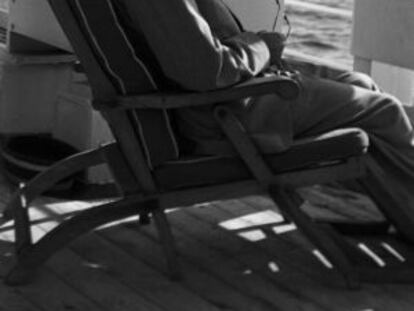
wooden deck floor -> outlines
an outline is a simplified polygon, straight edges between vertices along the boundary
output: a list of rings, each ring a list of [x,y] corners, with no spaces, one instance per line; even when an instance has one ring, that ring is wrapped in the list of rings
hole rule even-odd
[[[278,221],[278,217],[269,201],[262,197],[251,197],[241,200],[212,203],[205,205],[170,211],[169,216],[178,245],[180,260],[184,273],[184,281],[171,282],[166,275],[166,268],[156,234],[152,226],[139,227],[134,219],[109,225],[85,236],[53,256],[39,272],[31,284],[18,287],[10,287],[0,284],[0,310],[15,311],[48,311],[69,310],[92,311],[102,310],[115,311],[157,310],[174,311],[235,310],[239,311],[302,310],[345,310],[349,311],[388,310],[414,310],[414,286],[400,285],[364,285],[360,291],[348,291],[336,276],[312,254],[312,248],[302,236],[295,231],[276,234],[272,227],[267,226],[259,230],[248,230],[253,224]],[[313,212],[334,217],[376,217],[367,201],[343,192],[340,201],[332,197],[332,190],[303,189],[303,194],[314,204],[307,207]],[[65,213],[90,206],[91,202],[75,201],[63,201],[43,198],[35,202],[31,210],[37,222],[33,227],[34,237],[38,238],[57,223]],[[0,275],[4,276],[13,260],[13,235],[9,224],[4,224],[0,230]],[[2,206],[8,201],[9,188],[3,183],[0,189]],[[354,203],[354,208],[342,208]]]

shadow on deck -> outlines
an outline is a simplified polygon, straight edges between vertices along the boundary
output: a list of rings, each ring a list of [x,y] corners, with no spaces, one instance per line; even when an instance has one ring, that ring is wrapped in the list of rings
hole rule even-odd
[[[168,213],[176,239],[185,280],[173,282],[168,279],[165,264],[154,228],[150,225],[140,227],[136,219],[128,219],[122,222],[110,224],[79,239],[53,256],[39,272],[31,284],[14,288],[0,284],[0,301],[2,310],[51,310],[120,310],[124,311],[141,310],[196,311],[207,310],[270,310],[353,310],[357,311],[380,310],[414,310],[413,285],[364,285],[360,291],[348,291],[334,272],[315,255],[313,247],[291,226],[280,226],[280,218],[270,201],[263,197],[249,197],[244,199],[210,203],[205,205],[173,210]],[[306,200],[305,207],[314,215],[333,218],[370,220],[379,218],[368,199],[353,193],[329,188],[314,187],[301,190]],[[35,239],[40,237],[66,215],[80,209],[90,207],[93,202],[81,201],[66,201],[43,198],[36,201],[30,212],[36,223],[32,228]],[[0,274],[4,276],[13,259],[13,237],[11,223],[6,223],[0,229]],[[0,191],[2,196],[0,209],[6,202],[11,191],[3,181]]]

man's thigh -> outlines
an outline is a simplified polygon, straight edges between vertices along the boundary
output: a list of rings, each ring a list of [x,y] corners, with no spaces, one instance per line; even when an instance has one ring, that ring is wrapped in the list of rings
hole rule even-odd
[[[314,78],[321,78],[335,81],[358,86],[368,89],[376,91],[380,91],[378,85],[373,81],[371,77],[366,74],[358,72],[348,70],[343,68],[331,66],[323,64],[318,64],[304,60],[298,59],[289,59],[285,61],[290,69],[300,72],[302,75]]]
[[[284,60],[285,64],[286,64],[288,69],[294,70],[299,72],[303,75],[310,77],[321,78],[332,80],[336,80],[337,77],[349,71],[342,68],[331,66],[326,65],[321,63],[317,63],[297,58],[289,58]]]
[[[391,115],[398,118],[403,118],[398,111],[398,103],[390,96],[356,86],[326,79],[312,78],[300,74],[296,77],[301,86],[301,90],[299,98],[294,102],[292,102],[291,110],[293,123],[294,136],[312,135],[342,127],[360,127],[371,133],[377,131],[388,123]],[[392,114],[387,114],[387,110],[393,110]],[[404,122],[407,120],[397,120]]]

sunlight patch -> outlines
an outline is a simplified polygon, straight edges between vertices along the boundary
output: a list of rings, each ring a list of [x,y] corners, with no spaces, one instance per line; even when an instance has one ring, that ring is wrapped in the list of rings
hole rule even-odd
[[[102,204],[108,203],[111,201],[103,201],[94,202],[80,201],[62,201],[44,204],[43,205],[53,210],[62,212],[67,213],[78,211],[96,206]]]
[[[280,269],[278,265],[273,261],[272,261],[268,263],[268,266],[270,270],[274,273],[280,272]]]
[[[381,258],[365,244],[363,243],[359,243],[358,246],[358,248],[368,256],[380,267],[385,267],[386,265],[385,261]]]
[[[135,215],[130,217],[108,223],[107,223],[96,228],[97,231],[114,227],[124,224],[129,223],[136,222],[138,228],[139,226],[139,217]]]
[[[87,261],[83,262],[83,265],[89,268],[99,270],[108,270],[108,266],[106,265],[95,262],[92,262]]]
[[[325,267],[329,269],[333,269],[334,267],[330,261],[326,258],[324,254],[321,253],[318,249],[314,249],[312,252],[312,253]]]
[[[237,235],[251,242],[255,242],[260,241],[266,239],[266,237],[265,233],[261,230],[250,230],[252,231],[240,232]]]
[[[282,234],[293,231],[297,229],[297,226],[293,223],[289,224],[284,224],[276,226],[275,225],[272,229],[277,235]]]
[[[11,234],[6,236],[6,238],[2,233],[2,236],[0,240],[1,242],[14,243],[15,243],[15,237],[14,232]]]
[[[385,249],[396,258],[401,262],[405,262],[406,260],[407,259],[393,247],[389,244],[385,242],[383,242],[382,241],[381,246]]]
[[[284,221],[284,218],[279,214],[270,210],[254,213],[231,219],[218,224],[223,228],[229,230],[238,230],[262,225],[266,225],[274,223],[279,223]]]

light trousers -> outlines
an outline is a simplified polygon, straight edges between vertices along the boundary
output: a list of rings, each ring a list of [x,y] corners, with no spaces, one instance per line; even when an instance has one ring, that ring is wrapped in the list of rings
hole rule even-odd
[[[370,145],[365,162],[367,173],[359,182],[383,213],[399,230],[403,235],[414,242],[414,131],[413,126],[402,105],[395,97],[381,92],[374,82],[366,75],[360,73],[339,71],[326,67],[298,61],[289,61],[288,65],[299,72],[293,76],[300,86],[299,96],[293,100],[284,100],[275,94],[266,95],[235,103],[229,104],[248,132],[256,136],[265,138],[277,132],[278,139],[274,139],[274,152],[282,151],[288,148],[294,139],[316,135],[340,128],[355,127],[363,129],[369,135]],[[220,131],[209,108],[182,109],[178,115],[178,123],[184,136],[194,141],[199,141],[219,139]]]
[[[387,218],[394,224],[404,236],[414,242],[414,131],[413,126],[402,105],[395,97],[381,92],[375,83],[367,75],[351,72],[336,72],[323,67],[305,63],[295,62],[289,65],[301,72],[295,76],[300,86],[300,96],[294,101],[284,101],[279,99],[277,104],[269,100],[260,100],[251,102],[247,108],[244,120],[250,131],[268,131],[277,130],[286,136],[285,141],[292,139],[315,135],[335,129],[347,127],[357,127],[363,129],[370,137],[370,146],[366,160],[367,174],[361,180],[361,184]],[[284,115],[279,114],[282,109]]]

